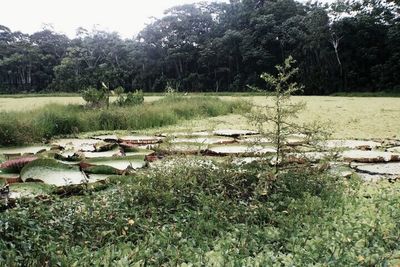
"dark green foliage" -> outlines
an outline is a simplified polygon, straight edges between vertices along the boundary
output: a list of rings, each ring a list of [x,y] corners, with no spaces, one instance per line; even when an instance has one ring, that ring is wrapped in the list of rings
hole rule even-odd
[[[23,115],[16,113],[12,113],[0,112],[0,135],[1,145],[6,146],[21,144],[33,143],[39,139],[39,135],[36,131],[31,123],[24,123]]]
[[[124,89],[121,87],[119,87],[114,90],[114,91],[117,96],[117,100],[114,103],[120,106],[134,106],[143,104],[144,100],[144,95],[142,90],[136,90],[134,93],[130,92],[125,95],[127,96],[124,96]]]
[[[337,92],[360,92],[389,91],[400,92],[400,47],[399,5],[388,0],[378,1],[367,0],[342,2],[329,4],[299,2],[292,0],[264,1],[250,0],[215,3],[187,4],[168,9],[163,17],[146,26],[135,39],[121,39],[116,32],[82,30],[73,40],[49,30],[43,30],[30,35],[14,32],[4,26],[0,26],[0,93],[14,93],[46,91],[78,92],[90,86],[98,88],[104,82],[110,88],[124,87],[128,93],[139,87],[146,92],[161,92],[168,88],[182,92],[191,91],[207,91],[211,92],[228,91],[245,91],[247,84],[261,86],[260,74],[264,72],[273,73],[275,65],[280,64],[290,54],[299,62],[299,76],[307,94],[329,94]]]
[[[140,90],[136,90],[134,93],[130,92],[127,95],[123,104],[123,105],[130,106],[134,106],[138,105],[143,104],[144,100],[144,95],[142,91]]]
[[[88,106],[93,107],[101,107],[106,105],[108,100],[108,93],[103,86],[101,89],[97,89],[91,86],[87,88],[81,93],[83,99],[87,102]]]
[[[284,174],[275,182],[273,173],[263,164],[254,164],[240,167],[229,165],[219,165],[212,169],[208,164],[182,159],[177,166],[166,169],[151,169],[131,176],[111,178],[104,191],[62,199],[52,197],[46,201],[34,200],[18,201],[17,207],[1,214],[0,227],[0,261],[8,266],[41,266],[45,264],[67,266],[132,266],[136,264],[148,266],[166,266],[186,264],[209,266],[255,266],[332,265],[336,266],[383,265],[394,264],[399,247],[398,236],[400,232],[397,190],[392,187],[381,186],[373,191],[363,191],[353,179],[348,183],[322,173],[310,171]]]
[[[213,97],[200,96],[198,97],[178,97],[171,99],[163,99],[149,103],[145,103],[141,105],[128,106],[120,107],[116,105],[111,105],[109,109],[102,108],[96,109],[88,109],[85,107],[77,105],[49,105],[43,108],[28,112],[4,112],[0,113],[0,145],[20,145],[43,141],[57,135],[71,135],[86,131],[107,130],[139,130],[149,128],[154,128],[177,123],[181,120],[200,117],[216,116],[236,112],[248,112],[251,106],[247,103],[238,101],[223,101]],[[143,96],[139,93],[136,98],[142,99]]]
[[[33,122],[34,126],[42,137],[48,139],[56,135],[66,135],[75,134],[79,132],[85,122],[75,113],[80,112],[78,108],[71,105],[64,108],[55,105],[51,105],[48,107],[43,109],[35,118],[30,118],[34,120]]]

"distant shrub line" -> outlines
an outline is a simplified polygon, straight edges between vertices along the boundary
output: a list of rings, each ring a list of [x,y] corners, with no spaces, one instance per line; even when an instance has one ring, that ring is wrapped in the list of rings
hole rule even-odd
[[[0,112],[0,145],[6,146],[13,145],[19,145],[39,142],[57,135],[67,135],[76,134],[82,132],[104,130],[139,130],[149,128],[159,127],[178,123],[181,119],[190,119],[198,117],[216,116],[226,114],[237,111],[249,110],[249,104],[242,102],[237,102],[224,101],[216,98],[200,96],[198,97],[167,97],[158,101],[135,106],[118,106],[112,105],[109,109],[103,108],[93,109],[78,105],[60,105],[52,104],[36,110],[28,112]]]

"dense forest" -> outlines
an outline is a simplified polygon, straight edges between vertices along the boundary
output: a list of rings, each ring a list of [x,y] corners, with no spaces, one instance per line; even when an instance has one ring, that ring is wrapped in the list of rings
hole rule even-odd
[[[182,91],[249,91],[247,85],[259,85],[262,81],[259,76],[263,72],[274,72],[274,67],[290,54],[296,59],[299,70],[298,80],[305,84],[305,94],[328,94],[336,92],[362,92],[387,91],[400,92],[400,3],[387,0],[339,1],[332,4],[302,3],[291,0],[230,0],[230,3],[202,3],[177,6],[167,10],[162,18],[156,19],[132,39],[123,39],[116,33],[78,28],[76,37],[72,39],[49,28],[45,28],[30,35],[14,31],[0,24],[0,93],[40,92],[77,92],[88,86],[100,86],[103,82],[111,88],[122,86],[128,91],[138,89],[148,92],[164,91],[167,85]]]

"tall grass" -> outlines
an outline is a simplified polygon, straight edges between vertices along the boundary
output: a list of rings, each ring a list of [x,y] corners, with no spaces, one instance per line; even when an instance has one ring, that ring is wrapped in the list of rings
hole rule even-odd
[[[52,104],[37,110],[29,112],[0,112],[0,145],[18,145],[41,141],[57,135],[67,135],[90,131],[105,130],[138,130],[163,126],[177,123],[181,120],[193,119],[193,118],[223,115],[234,112],[244,112],[249,110],[250,106],[248,103],[236,101],[237,102],[224,101],[214,97],[199,96],[197,97],[183,97],[176,96],[172,97],[166,97],[160,100],[154,102],[132,107],[121,107],[113,106],[108,109],[89,109],[79,105],[60,105]]]

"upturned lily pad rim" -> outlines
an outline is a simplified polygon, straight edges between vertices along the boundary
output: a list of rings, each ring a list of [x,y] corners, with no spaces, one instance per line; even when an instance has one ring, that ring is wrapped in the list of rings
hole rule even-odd
[[[197,137],[178,137],[171,139],[170,143],[179,144],[185,143],[186,144],[196,144],[211,145],[216,144],[220,145],[225,144],[232,144],[236,142],[235,138],[223,136],[199,136]],[[204,142],[198,142],[202,139],[206,141]],[[216,142],[212,142],[213,139]]]
[[[21,155],[35,155],[42,152],[47,151],[52,149],[52,145],[36,144],[31,144],[33,145],[16,146],[12,146],[0,147],[0,155],[2,156],[18,154]],[[29,151],[29,148],[35,148],[34,151]],[[25,148],[28,151],[24,152]]]
[[[145,159],[145,155],[134,155],[130,156],[123,156],[111,157],[107,157],[89,158],[82,161],[84,163],[91,163],[95,164],[96,162],[111,161],[130,161],[128,160],[137,161],[144,161]]]
[[[38,159],[36,160],[31,162],[24,166],[20,173],[22,177],[26,172],[28,170],[31,168],[35,168],[36,167],[41,168],[45,168],[54,170],[59,169],[61,170],[72,171],[76,170],[79,171],[79,167],[78,166],[61,163],[54,159]]]

